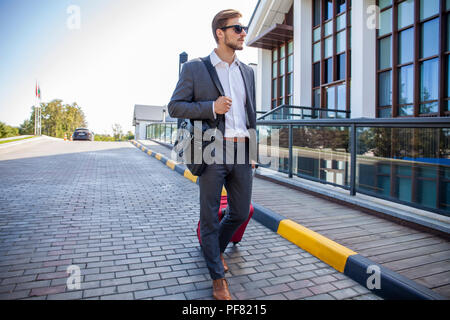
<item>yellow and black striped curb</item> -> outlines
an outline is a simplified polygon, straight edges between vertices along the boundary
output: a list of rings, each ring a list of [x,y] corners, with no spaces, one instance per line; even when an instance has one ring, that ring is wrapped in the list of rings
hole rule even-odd
[[[332,267],[367,288],[373,293],[378,295],[386,299],[427,300],[444,300],[444,298],[431,290],[362,256],[356,252],[349,249],[301,225],[283,216],[257,204],[252,202],[254,209],[254,213],[253,218],[265,226]],[[191,181],[198,184],[198,177],[193,175],[183,164],[175,162],[158,153],[156,153],[135,141],[130,140],[136,147],[159,160]],[[222,195],[226,195],[226,191],[223,187]]]

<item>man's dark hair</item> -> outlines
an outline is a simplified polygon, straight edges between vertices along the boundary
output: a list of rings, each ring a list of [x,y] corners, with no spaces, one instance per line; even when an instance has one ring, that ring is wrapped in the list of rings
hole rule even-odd
[[[227,23],[228,19],[237,18],[241,18],[242,14],[238,11],[233,9],[226,9],[228,10],[223,10],[218,13],[214,18],[212,22],[212,29],[213,33],[216,43],[220,42],[218,38],[215,30],[225,27]]]

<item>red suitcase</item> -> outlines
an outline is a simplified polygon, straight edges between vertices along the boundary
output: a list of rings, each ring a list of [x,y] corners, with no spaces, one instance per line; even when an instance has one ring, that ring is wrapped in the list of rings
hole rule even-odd
[[[241,241],[246,228],[254,212],[254,209],[251,203],[250,206],[250,211],[248,219],[242,224],[234,234],[230,242],[232,242],[235,244],[239,243]],[[223,215],[222,209],[225,209],[227,206],[227,195],[221,195],[221,196],[219,212],[218,211],[219,221],[221,221],[223,217]],[[199,241],[199,242],[201,246],[200,225],[200,220],[198,223],[197,230],[197,234]]]

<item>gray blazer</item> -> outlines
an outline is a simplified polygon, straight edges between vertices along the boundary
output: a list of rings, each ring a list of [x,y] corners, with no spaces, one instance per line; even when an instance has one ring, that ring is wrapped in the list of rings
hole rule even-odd
[[[211,127],[215,127],[215,121],[212,104],[220,96],[224,94],[217,73],[213,67],[213,80],[211,77],[204,63],[198,58],[185,63],[183,66],[179,80],[168,105],[169,115],[174,118],[179,118],[197,120],[206,120]],[[247,99],[245,104],[247,120],[247,129],[256,129],[255,81],[253,69],[240,61],[239,66],[244,81]],[[225,135],[225,117],[217,115],[219,119],[218,129]],[[206,59],[210,60],[209,55]]]

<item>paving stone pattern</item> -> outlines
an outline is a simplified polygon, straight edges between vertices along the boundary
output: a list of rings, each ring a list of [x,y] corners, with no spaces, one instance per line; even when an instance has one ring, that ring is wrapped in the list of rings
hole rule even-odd
[[[128,143],[72,142],[46,141],[15,148],[14,152],[0,153],[0,294],[0,299],[110,299],[212,299],[211,281],[197,241],[196,230],[199,208],[199,187]],[[252,219],[240,244],[228,248],[225,254],[230,270],[227,276],[234,299],[380,299],[368,290]],[[81,287],[78,291],[67,288],[67,267],[77,265],[81,272]]]

